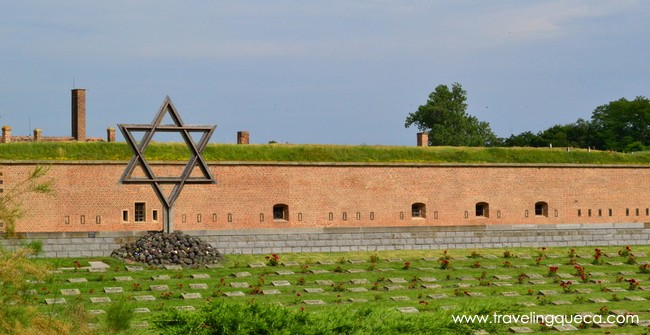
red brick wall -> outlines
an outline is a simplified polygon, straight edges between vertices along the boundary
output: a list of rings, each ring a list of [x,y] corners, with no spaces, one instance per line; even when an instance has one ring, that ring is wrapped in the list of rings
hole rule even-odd
[[[174,207],[174,230],[201,230],[275,228],[470,225],[645,222],[650,220],[646,210],[650,205],[650,196],[643,185],[650,177],[650,169],[642,166],[529,166],[485,165],[479,166],[422,165],[318,164],[224,164],[209,165],[218,183],[213,185],[186,185]],[[31,232],[160,230],[162,226],[162,208],[150,185],[121,185],[119,180],[127,163],[53,163],[47,177],[54,181],[56,191],[51,195],[28,195],[23,200],[27,215],[19,221],[16,231]],[[4,162],[2,167],[5,191],[27,176],[35,165]],[[286,204],[289,208],[289,221],[273,221],[274,204]],[[146,202],[147,222],[134,223],[134,202]],[[160,175],[179,175],[183,165],[158,165],[154,170]],[[414,202],[426,204],[426,218],[411,219],[411,206]],[[489,203],[489,218],[475,216],[475,205],[479,202]],[[548,217],[535,215],[534,203],[540,201],[548,202]],[[122,222],[123,210],[128,210],[129,222]],[[158,210],[158,222],[152,222],[152,210]]]

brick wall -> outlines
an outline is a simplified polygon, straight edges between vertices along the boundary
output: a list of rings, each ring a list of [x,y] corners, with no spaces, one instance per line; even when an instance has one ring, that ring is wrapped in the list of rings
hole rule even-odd
[[[642,166],[530,165],[371,164],[242,163],[210,164],[211,171],[218,181],[216,185],[186,185],[175,205],[173,215],[175,229],[187,231],[229,231],[259,229],[405,227],[534,225],[643,223],[650,220],[650,196],[643,183],[650,178],[650,168]],[[162,208],[150,185],[122,185],[118,181],[127,163],[111,162],[43,162],[51,166],[47,178],[53,179],[55,191],[52,195],[29,194],[23,200],[27,213],[15,227],[18,232],[117,232],[160,230],[162,226]],[[36,162],[1,162],[5,189],[9,189],[32,172]],[[184,166],[180,164],[154,164],[154,172],[159,175],[179,175]],[[288,205],[288,220],[273,220],[273,206],[279,204]],[[146,216],[144,222],[134,222],[135,203],[145,203]],[[411,206],[417,202],[425,206],[425,217],[412,218]],[[489,205],[489,217],[476,217],[476,204],[484,202]],[[536,202],[547,203],[546,215],[535,215]]]

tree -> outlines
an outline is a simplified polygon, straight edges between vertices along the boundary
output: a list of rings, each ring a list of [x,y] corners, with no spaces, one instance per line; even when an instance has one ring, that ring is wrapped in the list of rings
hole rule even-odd
[[[415,124],[420,131],[429,131],[429,145],[472,146],[491,146],[497,144],[498,139],[492,131],[488,122],[480,121],[475,117],[466,113],[467,105],[467,95],[459,83],[454,83],[451,90],[445,85],[440,85],[429,95],[427,103],[418,107],[418,111],[408,114],[405,123],[405,128]]]
[[[650,99],[640,96],[634,100],[630,101],[624,98],[597,107],[592,114],[592,123],[594,128],[597,133],[598,149],[622,151],[634,151],[641,150],[650,145]]]
[[[17,220],[24,216],[25,212],[22,205],[21,197],[28,193],[50,193],[52,190],[52,181],[39,182],[47,173],[48,169],[42,166],[37,166],[26,179],[16,184],[0,196],[0,222],[4,223],[5,229],[5,236],[10,236],[14,234],[15,230],[15,224]]]

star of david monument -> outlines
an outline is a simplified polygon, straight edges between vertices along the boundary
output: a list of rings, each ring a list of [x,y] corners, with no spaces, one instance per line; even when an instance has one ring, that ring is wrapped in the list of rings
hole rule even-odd
[[[134,155],[130,160],[120,180],[124,184],[150,184],[161,203],[163,208],[163,232],[168,233],[173,232],[173,220],[172,209],[185,184],[214,184],[215,180],[210,171],[202,155],[205,148],[216,127],[215,125],[210,126],[200,125],[185,125],[181,119],[169,96],[167,96],[151,124],[117,124],[120,130],[131,149]],[[167,133],[176,133],[180,135],[190,151],[190,157],[180,175],[161,175],[158,171],[154,174],[154,170],[144,155],[156,132]],[[169,116],[174,124],[162,124],[165,116]],[[196,141],[192,134],[198,134],[200,138]],[[137,136],[137,134],[142,133],[142,137]]]

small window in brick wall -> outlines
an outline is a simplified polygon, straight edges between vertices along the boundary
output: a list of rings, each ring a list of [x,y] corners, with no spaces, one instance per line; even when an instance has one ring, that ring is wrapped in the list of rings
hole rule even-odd
[[[548,217],[548,204],[545,202],[541,201],[535,203],[535,215],[538,216],[543,216]]]
[[[412,218],[426,218],[426,205],[422,203],[414,203],[411,208]]]
[[[158,210],[153,210],[152,213],[152,219],[154,222],[158,221]]]
[[[129,220],[129,214],[128,210],[123,210],[122,215],[122,221],[124,222],[128,222]]]
[[[489,216],[489,204],[485,202],[480,202],[476,204],[475,209],[475,213],[477,217],[483,217],[488,218]]]
[[[145,222],[146,220],[146,206],[144,202],[137,202],[135,203],[134,214],[134,221],[137,222]]]
[[[289,219],[289,209],[288,205],[284,204],[277,204],[273,206],[273,220],[276,221],[288,221]]]

